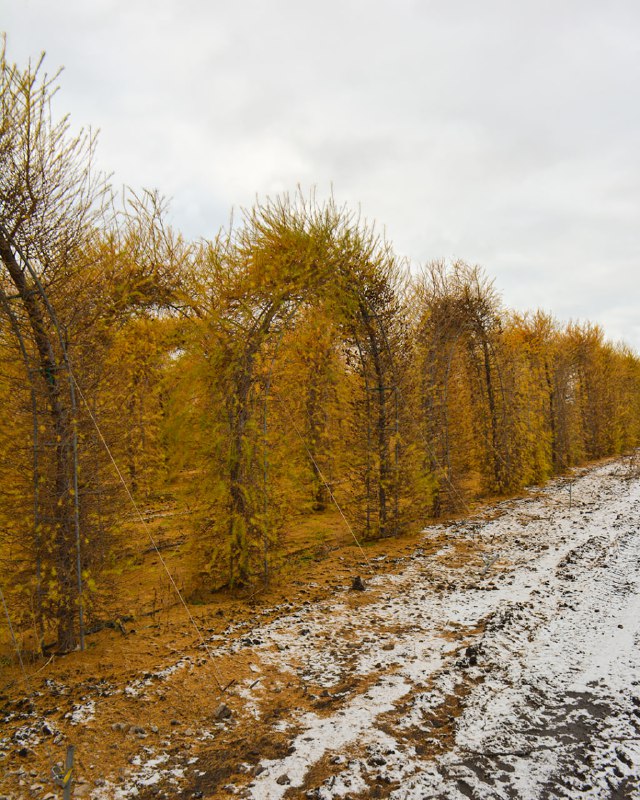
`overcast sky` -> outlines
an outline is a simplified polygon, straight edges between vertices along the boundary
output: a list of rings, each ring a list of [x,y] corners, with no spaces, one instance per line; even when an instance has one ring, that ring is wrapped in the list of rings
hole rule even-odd
[[[49,72],[64,64],[57,110],[71,113],[72,125],[100,128],[99,165],[113,174],[115,183],[157,189],[172,199],[172,223],[188,237],[211,236],[229,220],[231,209],[251,205],[256,197],[315,187],[319,198],[333,194],[385,230],[396,251],[418,265],[434,258],[459,258],[484,267],[511,308],[543,308],[561,319],[588,319],[601,323],[610,339],[623,339],[640,351],[640,2],[636,0],[377,0],[236,0],[0,0],[0,23],[8,33],[8,56],[20,64],[46,50]]]

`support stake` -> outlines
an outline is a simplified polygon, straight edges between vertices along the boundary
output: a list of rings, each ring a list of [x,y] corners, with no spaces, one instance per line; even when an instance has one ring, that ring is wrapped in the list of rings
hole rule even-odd
[[[68,745],[66,755],[64,771],[60,769],[57,765],[52,768],[52,774],[54,783],[58,786],[63,789],[63,800],[71,800],[71,794],[73,781],[74,745]]]

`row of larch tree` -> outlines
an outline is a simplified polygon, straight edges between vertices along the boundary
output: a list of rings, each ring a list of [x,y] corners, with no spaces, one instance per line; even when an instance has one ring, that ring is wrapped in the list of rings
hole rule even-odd
[[[547,314],[518,315],[504,309],[492,284],[478,267],[437,261],[413,272],[372,229],[346,208],[300,196],[270,199],[244,214],[241,224],[209,241],[188,243],[166,226],[163,205],[155,194],[128,195],[117,204],[104,177],[94,173],[92,135],[71,135],[68,120],[54,121],[49,107],[57,82],[44,75],[41,63],[20,70],[2,55],[0,82],[0,390],[3,418],[0,428],[0,559],[3,591],[22,626],[65,649],[83,644],[83,622],[99,611],[98,597],[118,586],[104,582],[105,568],[117,561],[119,521],[131,514],[129,492],[141,507],[168,497],[191,511],[191,538],[198,566],[193,579],[214,588],[269,580],[292,531],[311,518],[340,512],[356,537],[363,541],[394,536],[436,517],[467,510],[474,500],[518,491],[584,461],[625,452],[637,446],[640,433],[640,361],[633,351],[607,343],[600,328],[589,324],[560,325]]]

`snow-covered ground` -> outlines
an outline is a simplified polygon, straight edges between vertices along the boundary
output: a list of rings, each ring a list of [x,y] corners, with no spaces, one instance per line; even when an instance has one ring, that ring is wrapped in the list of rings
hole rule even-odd
[[[628,459],[579,472],[451,526],[428,528],[417,551],[404,559],[379,558],[361,567],[366,591],[351,591],[347,565],[299,609],[286,604],[210,637],[208,645],[212,661],[200,654],[176,656],[176,662],[132,679],[122,690],[103,690],[73,706],[64,718],[76,732],[83,724],[105,725],[114,696],[125,704],[132,719],[189,692],[199,703],[183,726],[148,726],[122,742],[139,748],[129,760],[129,768],[116,779],[96,767],[82,794],[95,800],[169,798],[243,797],[258,800],[390,797],[394,800],[475,799],[640,798],[640,475]],[[31,725],[0,741],[0,756],[11,747],[38,747]],[[221,698],[214,685],[221,671],[241,677]]]
[[[305,711],[289,720],[295,732],[290,754],[279,760],[262,760],[260,773],[242,793],[257,800],[277,800],[296,787],[302,796],[326,798],[354,795],[399,798],[589,798],[640,797],[640,483],[621,462],[603,466],[574,479],[570,499],[568,483],[556,482],[533,496],[500,504],[498,518],[456,525],[438,552],[418,552],[401,574],[374,578],[368,586],[379,594],[374,603],[353,608],[345,601],[316,605],[283,617],[259,632],[264,643],[254,649],[262,662],[292,670],[311,690],[327,692],[356,677],[363,691],[348,691],[329,714]],[[312,768],[325,758],[318,785],[308,780]],[[431,529],[425,539],[441,537],[442,531]],[[446,557],[454,549],[461,557]]]

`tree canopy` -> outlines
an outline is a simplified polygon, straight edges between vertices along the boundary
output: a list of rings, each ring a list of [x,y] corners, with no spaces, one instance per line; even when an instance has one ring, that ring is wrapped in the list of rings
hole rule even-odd
[[[35,630],[39,646],[52,639],[64,650],[83,644],[83,628],[118,591],[131,497],[143,508],[168,505],[183,511],[193,560],[192,584],[212,588],[246,586],[271,580],[286,557],[288,539],[298,527],[333,516],[362,542],[401,534],[440,516],[463,511],[480,498],[512,493],[590,459],[619,454],[637,446],[640,434],[640,360],[630,349],[608,343],[599,327],[587,323],[562,325],[541,311],[520,315],[505,309],[494,285],[481,268],[461,262],[434,262],[412,271],[375,230],[347,208],[298,194],[268,199],[245,212],[238,226],[209,241],[187,242],[167,225],[165,205],[156,193],[125,193],[125,203],[116,203],[106,179],[93,170],[94,135],[72,133],[69,120],[53,121],[49,104],[58,82],[44,73],[42,60],[23,69],[9,63],[3,50],[0,77],[0,392],[3,399],[0,514],[0,553],[6,592],[19,612],[19,626]]]

